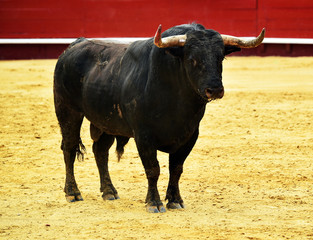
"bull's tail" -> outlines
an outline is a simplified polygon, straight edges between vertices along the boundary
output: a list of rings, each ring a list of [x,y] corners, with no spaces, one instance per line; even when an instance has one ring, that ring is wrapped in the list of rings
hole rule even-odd
[[[75,152],[76,152],[76,156],[79,162],[80,161],[84,161],[84,154],[86,153],[86,149],[81,140],[80,138],[79,141],[78,145],[74,146]],[[64,151],[64,144],[63,139],[61,145],[61,150]]]
[[[128,137],[116,136],[117,143],[116,148],[116,153],[118,158],[118,162],[119,162],[124,152],[124,146],[128,143],[129,139]]]
[[[79,143],[76,148],[76,156],[79,162],[80,161],[84,161],[84,154],[86,153],[86,149],[81,140],[80,138]]]

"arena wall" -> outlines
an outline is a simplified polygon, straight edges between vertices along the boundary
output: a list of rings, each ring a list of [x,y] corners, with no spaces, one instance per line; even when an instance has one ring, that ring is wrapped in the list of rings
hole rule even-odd
[[[47,0],[34,0],[30,1],[18,0],[0,0],[0,49],[0,59],[41,58],[56,58],[68,45],[67,41],[56,43],[29,43],[33,39],[61,39],[76,38],[82,36],[89,38],[136,37],[152,37],[160,23],[164,30],[175,25],[193,22],[198,22],[221,33],[245,37],[256,36],[262,28],[266,27],[266,38],[270,39],[263,46],[253,50],[243,51],[238,55],[273,55],[288,56],[313,55],[313,0],[300,0],[296,1],[288,0],[240,0],[235,2],[231,0],[198,0],[192,1],[188,0],[161,0],[157,1],[141,0]],[[305,39],[309,41],[305,44],[295,39]],[[21,43],[13,43],[15,39],[19,39]]]

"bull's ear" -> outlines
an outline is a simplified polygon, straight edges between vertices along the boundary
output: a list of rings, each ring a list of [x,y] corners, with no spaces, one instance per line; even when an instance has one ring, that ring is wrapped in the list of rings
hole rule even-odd
[[[225,48],[225,56],[234,52],[241,51],[241,48],[239,48],[235,46],[230,46],[226,45]]]

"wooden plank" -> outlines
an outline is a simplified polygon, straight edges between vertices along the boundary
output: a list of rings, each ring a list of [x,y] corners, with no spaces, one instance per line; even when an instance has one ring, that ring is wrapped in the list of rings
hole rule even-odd
[[[153,35],[158,25],[162,24],[164,29],[183,23],[197,22],[222,33],[240,36],[255,36],[263,27],[267,27],[267,37],[300,37],[313,38],[313,1],[307,0],[292,1],[288,0],[245,0],[237,1],[235,5],[233,0],[200,0],[196,2],[188,0],[174,0],[170,1],[162,0],[156,1],[136,0],[70,0],[66,1],[60,0],[34,0],[30,1],[18,0],[0,0],[0,37],[73,37],[81,36],[92,37],[149,37]]]
[[[305,38],[313,38],[313,7],[310,7],[312,4],[307,1],[300,1],[299,4],[295,4],[292,9],[290,1],[286,1],[286,5],[283,5],[283,7],[279,7],[279,5],[274,5],[272,1],[265,0],[261,2],[260,7],[258,11],[258,18],[259,16],[258,25],[261,26],[265,26],[267,29],[267,37],[273,37],[296,38],[302,37]],[[307,4],[308,8],[303,8],[307,5],[304,4]]]
[[[290,0],[262,0],[258,2],[260,6],[266,6],[267,9],[304,9],[313,8],[313,1],[309,0],[296,0],[298,1]]]

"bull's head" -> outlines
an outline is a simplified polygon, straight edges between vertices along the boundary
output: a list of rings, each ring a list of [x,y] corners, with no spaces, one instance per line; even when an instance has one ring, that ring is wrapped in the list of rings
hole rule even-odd
[[[254,48],[261,44],[264,38],[265,30],[264,28],[257,38],[250,40],[246,40],[227,35],[221,35],[217,32],[213,30],[197,30],[191,31],[184,35],[179,35],[162,38],[161,35],[161,25],[160,25],[154,37],[154,44],[160,48],[164,48],[183,47],[181,54],[186,72],[189,79],[196,92],[203,98],[209,101],[215,99],[222,98],[224,94],[224,90],[222,82],[222,62],[225,56],[233,52],[238,51],[242,48]]]

